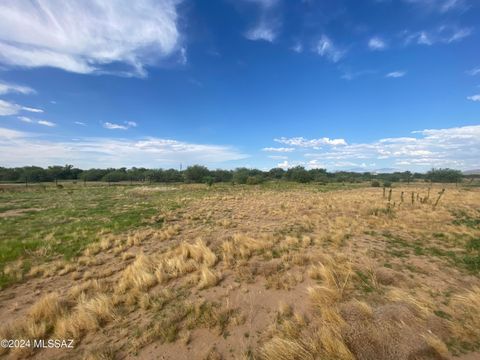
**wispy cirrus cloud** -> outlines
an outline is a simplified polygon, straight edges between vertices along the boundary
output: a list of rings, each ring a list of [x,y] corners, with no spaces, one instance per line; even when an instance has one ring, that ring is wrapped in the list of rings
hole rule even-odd
[[[15,93],[27,95],[27,94],[31,94],[35,93],[35,90],[27,86],[10,83],[6,82],[0,81],[0,95],[3,95],[9,93]]]
[[[314,50],[318,55],[322,56],[335,63],[341,60],[346,54],[346,50],[339,47],[326,35],[322,35],[318,41]]]
[[[44,120],[39,120],[33,119],[29,117],[25,116],[18,116],[17,118],[21,121],[26,123],[42,125],[43,126],[51,127],[55,127],[56,125],[57,124],[50,121]]]
[[[137,127],[138,124],[136,122],[132,121],[126,121],[122,124],[120,124],[109,122],[107,122],[103,123],[103,127],[110,130],[126,130],[133,127]]]
[[[468,7],[465,0],[402,0],[407,3],[414,4],[423,8],[430,11],[435,11],[439,12],[444,13],[455,10],[462,10]]]
[[[215,164],[244,159],[249,157],[231,146],[190,143],[177,140],[156,138],[152,137],[137,139],[93,138],[82,138],[75,140],[50,140],[37,135],[4,128],[0,128],[0,153],[8,153],[10,156],[0,158],[0,166],[20,166],[34,164],[40,166],[47,166],[60,163],[71,163],[83,168],[99,167],[103,168],[110,167],[136,166],[151,167],[176,167],[179,163],[190,164]]]
[[[0,116],[4,116],[15,115],[22,111],[22,110],[25,111],[37,113],[41,113],[44,111],[41,109],[35,108],[22,106],[15,103],[3,100],[0,99]]]
[[[294,148],[288,147],[290,148],[281,147],[277,148],[273,147],[266,147],[262,149],[262,151],[269,152],[276,152],[285,153],[292,152],[296,149]]]
[[[281,24],[279,17],[276,11],[276,7],[278,3],[278,0],[242,0],[246,3],[250,3],[255,4],[258,8],[259,14],[259,18],[243,35],[249,40],[256,41],[260,40],[269,42],[273,42],[277,38]]]
[[[467,70],[467,74],[471,76],[475,76],[480,74],[480,67],[477,67],[472,69],[468,71]]]
[[[182,1],[176,0],[146,0],[139,2],[122,0],[113,2],[104,0],[66,1],[45,0],[41,1],[4,1],[0,3],[0,63],[9,66],[32,68],[37,67],[53,67],[76,73],[95,73],[108,72],[106,65],[114,63],[121,63],[130,67],[123,75],[146,76],[145,66],[154,63],[160,59],[176,52],[179,48],[180,36],[177,24],[177,5]]]
[[[473,29],[471,28],[452,26],[443,25],[433,30],[411,31],[406,30],[402,33],[403,41],[405,45],[409,45],[413,44],[424,45],[430,46],[439,43],[448,44],[460,41],[469,36],[473,33]]]
[[[50,127],[55,127],[56,125],[56,124],[50,121],[43,120],[39,120],[36,122],[40,125]]]
[[[398,70],[396,71],[390,72],[385,75],[385,77],[390,78],[399,78],[404,77],[407,73],[407,72],[402,70]]]
[[[292,138],[282,137],[274,139],[274,141],[283,144],[305,148],[318,148],[326,145],[331,146],[343,146],[348,144],[344,139],[331,139],[327,137],[320,138],[316,139],[307,139],[303,137],[294,137]]]

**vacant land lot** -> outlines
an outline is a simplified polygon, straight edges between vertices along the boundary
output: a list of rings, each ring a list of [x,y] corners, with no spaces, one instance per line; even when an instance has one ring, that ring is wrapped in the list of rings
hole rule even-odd
[[[115,359],[119,358],[160,359],[417,359],[480,358],[480,188],[429,186],[425,184],[396,185],[392,190],[355,185],[330,186],[267,183],[259,186],[204,185],[100,186],[67,185],[63,187],[7,187],[0,194],[0,339],[74,339],[74,349],[0,349],[0,357],[51,359]]]

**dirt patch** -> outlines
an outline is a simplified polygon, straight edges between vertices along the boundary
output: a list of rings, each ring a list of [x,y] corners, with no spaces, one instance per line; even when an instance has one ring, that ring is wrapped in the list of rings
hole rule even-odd
[[[41,211],[44,209],[36,208],[26,208],[24,209],[14,209],[5,211],[0,213],[0,218],[15,217],[21,216],[24,215],[29,212],[34,212]]]

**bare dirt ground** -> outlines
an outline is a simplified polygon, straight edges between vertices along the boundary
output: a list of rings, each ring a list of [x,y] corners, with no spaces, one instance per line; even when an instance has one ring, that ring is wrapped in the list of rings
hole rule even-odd
[[[164,221],[161,229],[146,227],[118,235],[105,234],[100,242],[89,245],[82,256],[72,261],[59,260],[34,267],[23,281],[0,291],[0,339],[74,339],[74,349],[0,349],[5,358],[68,359],[357,359],[480,359],[480,283],[478,273],[480,190],[449,187],[438,201],[440,188],[413,187],[389,189],[373,188],[326,192],[293,188],[281,191],[252,188],[219,193],[213,190],[205,196],[189,200],[184,207],[154,215],[150,221]]]

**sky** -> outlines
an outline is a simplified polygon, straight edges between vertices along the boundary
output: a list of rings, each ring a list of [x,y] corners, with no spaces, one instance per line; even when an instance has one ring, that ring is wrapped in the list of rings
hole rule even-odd
[[[261,169],[298,167],[357,171],[425,171],[433,168],[480,169],[480,2],[476,0],[175,0],[64,0],[0,0],[0,166],[9,167],[31,165],[44,166],[70,164],[82,168],[133,167],[176,168],[199,164],[214,168],[254,167]]]

